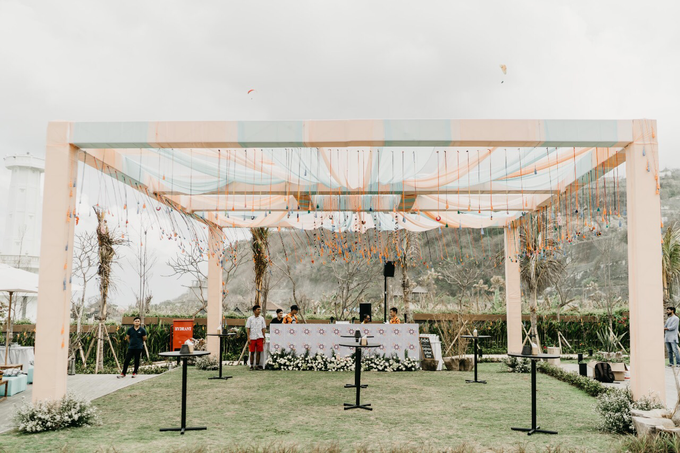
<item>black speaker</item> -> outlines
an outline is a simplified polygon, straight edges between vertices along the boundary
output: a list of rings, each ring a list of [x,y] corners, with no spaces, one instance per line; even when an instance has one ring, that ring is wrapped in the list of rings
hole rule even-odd
[[[386,262],[384,266],[384,277],[394,277],[395,269],[395,267],[394,263],[390,261],[391,262]]]
[[[360,307],[360,322],[364,322],[363,321],[366,315],[368,315],[372,317],[372,308],[371,303],[361,303],[359,309]]]

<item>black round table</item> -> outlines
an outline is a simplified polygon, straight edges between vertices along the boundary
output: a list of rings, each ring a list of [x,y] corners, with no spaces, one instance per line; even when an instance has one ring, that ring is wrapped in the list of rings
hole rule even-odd
[[[223,339],[231,336],[235,336],[236,334],[232,332],[224,334],[206,334],[206,336],[215,336],[219,337],[220,344],[219,349],[219,355],[218,359],[219,365],[219,376],[210,377],[207,379],[222,379],[226,380],[234,376],[223,376],[222,373],[223,346]]]
[[[558,434],[558,431],[541,430],[539,426],[537,426],[536,415],[536,361],[542,359],[555,359],[561,357],[558,355],[550,354],[525,355],[520,353],[508,353],[509,357],[526,358],[531,360],[531,382],[532,404],[532,424],[531,428],[520,428],[512,427],[511,430],[526,432],[529,436],[535,433]]]
[[[461,338],[473,339],[474,341],[473,356],[474,354],[474,380],[466,380],[466,383],[480,383],[485,384],[488,383],[484,380],[478,380],[478,339],[490,338],[490,335],[476,335],[478,336],[470,335],[462,335]]]
[[[159,354],[161,357],[177,358],[183,362],[182,367],[182,386],[181,409],[181,427],[177,428],[161,428],[160,431],[179,431],[182,436],[186,431],[205,430],[208,428],[206,427],[186,427],[186,402],[187,380],[187,362],[189,358],[209,355],[209,351],[195,351],[192,353],[186,354],[182,354],[178,351],[174,351],[172,352],[163,352]]]
[[[352,344],[339,344],[343,347],[356,348],[355,363],[355,384],[346,384],[344,388],[356,388],[356,404],[344,403],[344,410],[359,408],[372,411],[371,404],[360,404],[360,389],[368,387],[365,385],[361,385],[361,367],[362,349],[372,348],[376,348],[380,346],[379,344],[372,344],[362,345],[358,343]]]

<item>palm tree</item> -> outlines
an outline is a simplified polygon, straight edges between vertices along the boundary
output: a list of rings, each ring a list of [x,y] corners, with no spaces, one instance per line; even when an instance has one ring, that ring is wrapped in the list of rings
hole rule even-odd
[[[540,347],[537,329],[537,295],[553,284],[560,276],[564,270],[564,266],[561,261],[554,257],[552,251],[555,245],[552,239],[543,239],[542,233],[536,225],[525,225],[521,228],[520,235],[521,251],[520,270],[521,278],[530,293],[530,317],[531,325],[529,333]]]
[[[268,246],[269,232],[269,228],[251,228],[252,239],[251,246],[253,254],[254,269],[255,277],[255,288],[256,292],[255,299],[255,305],[261,305],[263,313],[266,313],[267,294],[268,286],[266,279],[266,274],[269,263],[269,250]]]
[[[674,285],[680,278],[680,230],[677,223],[673,222],[667,228],[663,236],[662,251],[662,272],[664,292],[664,302],[671,302],[674,291]]]

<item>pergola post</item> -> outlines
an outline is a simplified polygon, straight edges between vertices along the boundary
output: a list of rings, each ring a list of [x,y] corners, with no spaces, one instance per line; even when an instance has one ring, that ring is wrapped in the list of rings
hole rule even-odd
[[[658,149],[656,137],[656,121],[644,120],[635,120],[633,124],[634,142],[627,146],[626,151],[627,215],[628,231],[628,267],[629,289],[631,378],[630,387],[635,399],[652,394],[660,398],[661,402],[665,403],[663,292],[662,283],[661,219],[660,198],[658,190]]]
[[[212,334],[221,333],[222,321],[222,265],[221,261],[222,237],[219,231],[210,227],[209,238],[208,291],[207,328],[208,333]],[[207,345],[207,350],[220,361],[219,354],[220,337],[208,336]]]
[[[522,348],[521,291],[520,266],[517,259],[519,239],[519,232],[517,228],[513,223],[504,228],[505,256],[505,276],[506,298],[506,315],[508,343],[508,352],[520,352]]]
[[[52,123],[48,125],[47,138],[40,255],[38,303],[35,345],[35,371],[32,397],[33,401],[52,400],[59,399],[66,394],[67,366],[70,326],[71,280],[75,218],[76,185],[77,167],[77,148],[70,144],[71,127],[70,123]]]

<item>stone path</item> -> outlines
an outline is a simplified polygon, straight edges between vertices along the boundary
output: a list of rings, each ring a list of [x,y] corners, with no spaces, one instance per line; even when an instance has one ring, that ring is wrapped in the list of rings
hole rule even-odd
[[[135,379],[128,377],[121,379],[117,379],[115,374],[103,375],[81,374],[67,377],[67,390],[90,401],[129,386],[157,376],[158,375],[138,375]],[[12,429],[12,417],[15,411],[15,405],[20,406],[24,401],[30,401],[32,396],[32,385],[28,384],[27,390],[18,394],[8,398],[0,403],[0,433],[7,431]]]

